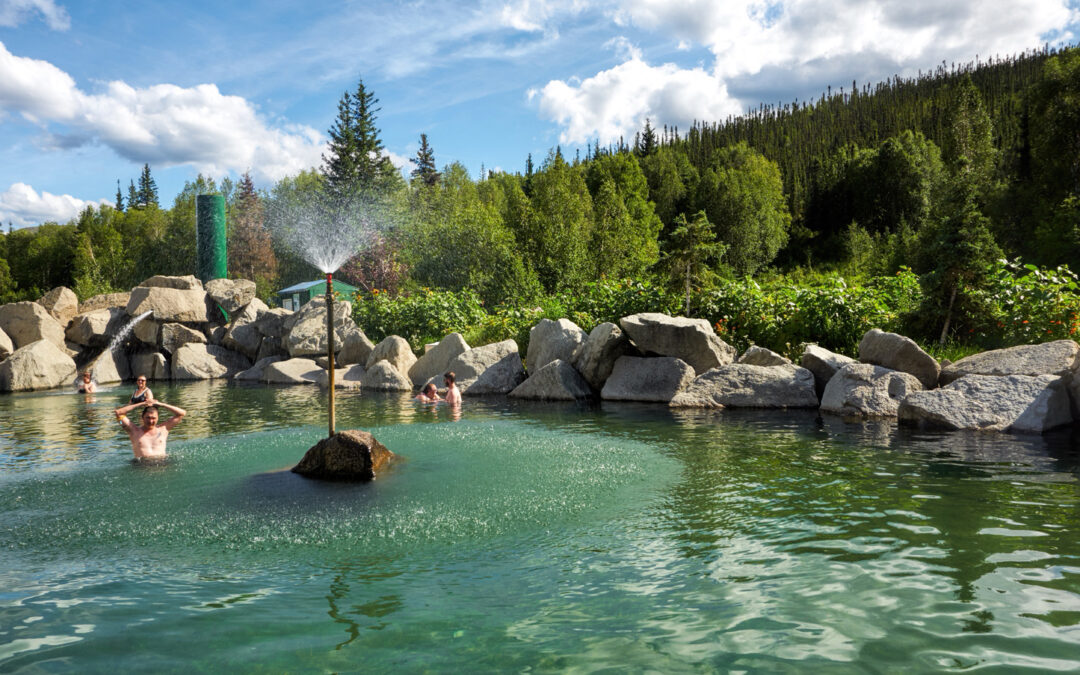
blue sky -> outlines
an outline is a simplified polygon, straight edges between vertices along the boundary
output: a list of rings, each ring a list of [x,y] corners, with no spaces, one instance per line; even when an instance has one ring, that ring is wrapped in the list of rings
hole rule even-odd
[[[415,153],[420,132],[427,133],[440,165],[459,160],[476,176],[481,166],[520,172],[529,153],[538,161],[557,143],[569,154],[594,138],[606,143],[635,133],[645,120],[687,128],[693,119],[715,120],[769,102],[816,97],[822,90],[930,69],[941,63],[1004,55],[1049,44],[1076,43],[1080,34],[1080,0],[735,0],[508,0],[468,2],[157,2],[0,0],[0,222],[22,226],[69,218],[87,203],[113,199],[118,178],[124,186],[149,162],[166,207],[185,182],[201,172],[219,179],[251,169],[259,188],[318,163],[341,95],[361,78],[380,100],[379,124],[385,146],[399,165]]]

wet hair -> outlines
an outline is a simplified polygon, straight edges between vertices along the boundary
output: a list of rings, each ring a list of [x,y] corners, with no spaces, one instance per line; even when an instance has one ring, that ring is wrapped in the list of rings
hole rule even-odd
[[[147,406],[142,410],[141,417],[145,417],[148,412],[152,411],[158,413],[160,417],[160,412],[157,406],[151,405],[152,406]]]
[[[91,372],[89,371],[85,371],[80,374],[80,377],[89,377],[91,376]]]
[[[437,385],[433,382],[428,382],[424,387],[423,391],[425,395],[430,391],[437,393]]]
[[[453,371],[449,371],[444,374],[444,378],[451,383],[455,382],[456,375]]]
[[[137,376],[136,380],[137,382],[140,378],[141,379],[145,381],[147,380],[147,377],[143,374],[141,374]]]

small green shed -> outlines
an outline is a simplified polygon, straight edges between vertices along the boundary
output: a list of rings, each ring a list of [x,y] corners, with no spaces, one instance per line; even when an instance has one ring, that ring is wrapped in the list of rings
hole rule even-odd
[[[299,283],[281,290],[276,293],[279,299],[281,307],[292,311],[296,311],[314,297],[326,294],[326,279]],[[335,280],[333,285],[335,293],[339,294],[342,298],[351,302],[358,289],[351,285],[339,280]]]

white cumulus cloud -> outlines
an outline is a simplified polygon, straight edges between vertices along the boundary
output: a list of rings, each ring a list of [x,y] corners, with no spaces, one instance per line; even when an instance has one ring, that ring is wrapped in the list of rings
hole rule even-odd
[[[541,114],[561,125],[560,142],[582,144],[595,137],[606,143],[625,137],[628,141],[643,127],[646,117],[651,118],[654,127],[666,124],[686,127],[695,119],[720,119],[740,112],[740,104],[729,95],[725,83],[701,68],[684,69],[672,64],[650,66],[634,51],[627,61],[579,82],[554,80],[547,83],[543,88],[529,92],[530,99],[538,100]]]
[[[109,82],[100,93],[84,93],[67,73],[48,62],[14,55],[0,42],[0,108],[19,113],[45,130],[54,144],[63,147],[92,142],[103,144],[131,161],[159,166],[191,165],[201,172],[212,174],[251,169],[256,178],[273,181],[319,164],[326,144],[322,135],[310,126],[270,123],[245,98],[221,93],[214,83],[185,88],[165,83],[139,89],[120,81]]]
[[[621,135],[631,137],[649,116],[656,127],[663,124],[684,126],[692,119],[718,120],[764,101],[790,100],[794,95],[813,95],[827,86],[880,81],[895,74],[910,75],[945,62],[966,62],[976,57],[1005,56],[1044,44],[1073,41],[1080,13],[1068,0],[1014,0],[1002,3],[973,0],[753,0],[620,0],[605,0],[607,14],[615,25],[669,37],[679,51],[697,44],[710,50],[713,63],[691,68],[669,64],[649,65],[647,57],[617,41],[622,63],[583,79],[553,80],[529,93],[543,116],[561,126],[561,142],[578,142],[593,136],[607,143]],[[543,13],[538,16],[548,22],[556,20]]]
[[[65,31],[70,28],[70,17],[67,12],[62,6],[58,6],[53,0],[0,0],[0,26],[9,27],[16,27],[28,20],[36,14],[40,14],[41,17],[52,30]]]
[[[44,191],[38,193],[32,186],[18,182],[11,185],[7,190],[0,194],[0,221],[18,226],[37,224],[50,221],[64,223],[76,216],[88,206],[110,203],[103,199],[98,202],[82,200],[70,195],[57,195]]]

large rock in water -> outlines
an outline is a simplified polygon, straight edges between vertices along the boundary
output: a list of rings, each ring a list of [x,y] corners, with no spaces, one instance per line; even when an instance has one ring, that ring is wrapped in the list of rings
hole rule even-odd
[[[15,349],[14,345],[9,336],[0,328],[0,361],[8,358]]]
[[[366,360],[365,367],[370,370],[375,364],[381,361],[388,361],[401,375],[406,375],[417,361],[417,357],[413,353],[409,344],[403,337],[392,335],[387,337],[375,346]]]
[[[42,339],[48,340],[59,348],[64,348],[65,338],[64,328],[55,320],[43,306],[36,302],[25,301],[0,305],[0,327],[10,338],[16,350]]]
[[[73,317],[79,313],[79,305],[77,296],[72,290],[66,287],[61,286],[53,289],[36,301],[43,306],[48,312],[62,327],[66,327]]]
[[[65,334],[67,339],[82,346],[101,347],[108,345],[112,337],[120,331],[128,317],[125,311],[121,308],[112,307],[93,310],[77,315],[68,326]]]
[[[946,385],[966,375],[979,375],[996,376],[1017,375],[1036,376],[1046,374],[1058,376],[1070,375],[1080,364],[1080,348],[1074,340],[1059,340],[1041,344],[1025,345],[983,352],[963,358],[943,368],[940,377],[941,384]]]
[[[718,366],[733,363],[737,351],[721,339],[715,332],[707,320],[670,316],[658,313],[643,313],[622,318],[619,324],[638,348],[649,353],[678,358],[689,365],[699,374]]]
[[[265,368],[271,364],[284,360],[282,356],[271,356],[256,360],[251,368],[240,372],[233,376],[233,380],[244,381],[258,381],[262,379]]]
[[[899,420],[924,426],[951,429],[989,430],[1040,433],[1073,422],[1066,387],[1066,378],[1049,375],[1032,376],[1017,375],[999,376],[967,375],[946,386],[932,391],[916,392],[908,396],[899,407]]]
[[[112,350],[105,350],[92,364],[93,379],[97,382],[103,384],[120,382],[131,379],[128,359],[119,348]]]
[[[363,381],[366,371],[362,365],[358,364],[354,364],[346,368],[335,370],[335,389],[355,390],[359,390],[363,388]],[[329,384],[329,375],[328,371],[324,370],[316,377],[317,384],[324,388],[328,388]]]
[[[591,387],[575,369],[568,363],[557,358],[534,372],[522,383],[509,393],[510,397],[515,398],[545,400],[574,400],[591,397],[592,393]]]
[[[327,439],[322,440],[310,449],[292,471],[308,478],[337,481],[370,481],[375,479],[377,474],[389,465],[396,456],[367,432],[359,430],[344,430]]]
[[[275,384],[315,384],[322,370],[313,359],[293,358],[288,360],[276,361],[265,365],[261,378],[263,382]]]
[[[409,378],[396,369],[389,361],[381,360],[365,370],[361,376],[361,384],[364,389],[379,391],[412,391],[413,387]]]
[[[246,306],[255,298],[256,286],[253,281],[242,279],[212,279],[205,284],[205,289],[208,295],[230,315],[239,311]]]
[[[586,339],[574,352],[571,363],[594,390],[601,390],[613,370],[615,362],[622,356],[638,354],[623,331],[613,323],[607,322],[595,326]]]
[[[131,374],[135,376],[144,375],[151,381],[170,380],[170,371],[169,362],[163,354],[155,351],[147,351],[132,354],[129,360]]]
[[[737,363],[714,368],[699,376],[671,400],[671,407],[698,407],[713,408],[736,407],[777,408],[808,408],[817,407],[818,399],[814,390],[814,377],[810,371],[790,364],[773,366],[765,366]]]
[[[532,374],[555,360],[561,360],[570,364],[576,349],[587,339],[587,334],[573,322],[566,318],[555,321],[544,318],[531,329],[525,363],[527,373]]]
[[[459,355],[448,365],[448,370],[455,373],[456,383],[463,394],[480,395],[507,394],[525,380],[525,373],[516,342],[510,339],[503,341],[471,349]]]
[[[336,363],[341,365],[366,364],[368,358],[374,349],[374,345],[362,330],[354,324],[347,324],[343,330],[342,345],[336,356]]]
[[[250,368],[251,364],[246,357],[223,347],[193,342],[183,345],[172,356],[171,369],[174,380],[192,380],[222,378],[232,378],[236,373]]]
[[[840,369],[849,364],[856,363],[855,359],[833,352],[813,344],[807,344],[800,360],[800,365],[813,373],[815,378],[815,387],[818,397],[822,397],[827,384]]]
[[[469,350],[469,346],[460,333],[451,333],[432,347],[411,366],[408,371],[408,376],[415,386],[421,387],[430,379],[435,378],[441,384],[441,376],[449,370],[450,363],[460,355]]]
[[[140,287],[152,287],[173,289],[180,290],[204,290],[203,284],[195,275],[174,276],[156,275],[145,280],[138,285]]]
[[[327,316],[325,296],[315,296],[298,311],[286,317],[282,323],[285,331],[284,344],[289,354],[294,357],[319,356],[326,355],[328,346],[327,337]],[[334,314],[335,351],[340,350],[348,334],[355,325],[351,318],[351,303],[344,301],[334,301]]]
[[[860,361],[911,374],[919,380],[923,387],[929,389],[937,386],[940,372],[940,365],[936,359],[925,352],[912,339],[893,333],[885,332],[875,328],[867,332],[860,341],[859,354]]]
[[[658,402],[669,403],[683,389],[695,379],[694,369],[680,359],[672,357],[662,357],[646,358],[623,356],[618,359],[601,392],[601,398],[609,400]]]
[[[203,323],[211,321],[212,315],[206,292],[200,289],[180,289],[165,287],[152,287],[140,286],[132,290],[126,309],[127,315],[138,316],[151,310],[155,319],[162,322]],[[219,314],[215,309],[213,314]]]
[[[73,359],[49,340],[39,340],[14,351],[11,356],[0,363],[0,392],[27,391],[52,388],[71,383],[76,373],[76,365]]]
[[[891,370],[876,365],[853,362],[844,366],[828,381],[823,394],[820,409],[824,412],[861,417],[895,417],[901,403],[913,392],[921,391],[923,387],[917,378],[910,374]]]

